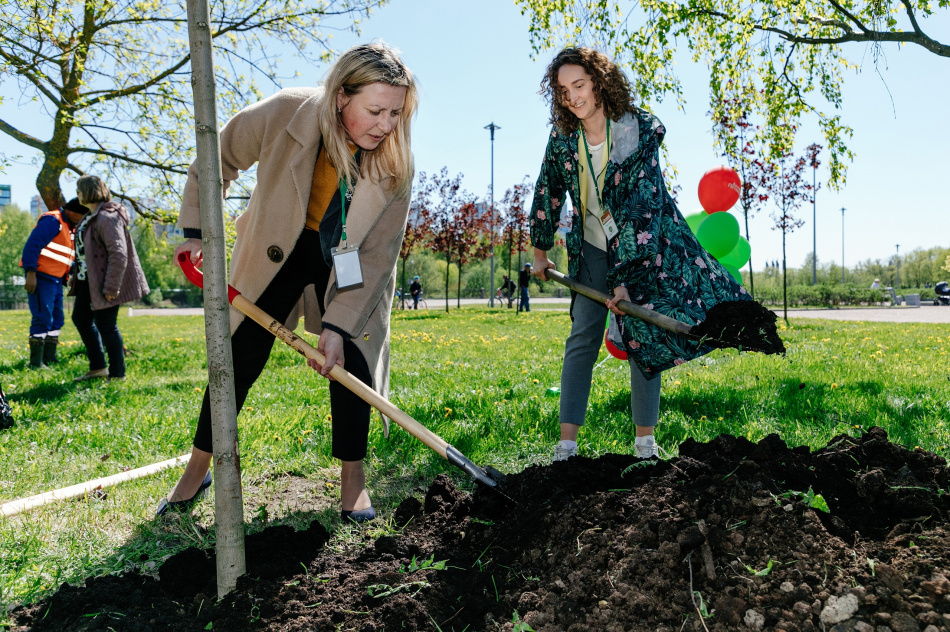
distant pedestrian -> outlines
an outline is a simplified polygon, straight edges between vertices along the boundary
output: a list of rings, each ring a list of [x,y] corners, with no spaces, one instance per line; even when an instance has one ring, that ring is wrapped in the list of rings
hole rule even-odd
[[[417,310],[419,301],[421,297],[422,289],[420,281],[420,277],[417,275],[415,275],[412,283],[410,286],[410,294],[413,300],[413,305],[412,309]]]
[[[877,290],[881,289],[881,287],[880,280],[876,277],[869,288],[873,290]]]
[[[88,210],[74,197],[60,209],[47,212],[40,216],[24,247],[20,263],[25,272],[25,288],[32,317],[29,332],[30,368],[40,368],[58,362],[56,353],[60,332],[65,320],[63,309],[63,287],[66,282],[75,257],[73,232]]]
[[[80,177],[76,184],[79,202],[90,211],[75,230],[76,268],[69,295],[75,297],[72,319],[84,343],[89,361],[89,370],[74,381],[83,381],[105,377],[118,380],[124,379],[126,375],[123,340],[117,325],[117,316],[121,305],[141,298],[149,293],[149,288],[136,253],[129,229],[129,217],[124,206],[112,200],[111,193],[105,182],[93,175]]]
[[[503,282],[499,290],[499,298],[503,298],[508,304],[509,309],[511,306],[516,288],[514,282],[510,279],[508,275],[503,275]]]
[[[526,262],[523,269],[519,274],[519,287],[521,300],[518,311],[530,311],[529,285],[531,274],[531,264]]]

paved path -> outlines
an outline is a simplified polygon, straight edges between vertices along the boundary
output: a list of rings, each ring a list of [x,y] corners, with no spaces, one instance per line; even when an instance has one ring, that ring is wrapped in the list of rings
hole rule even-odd
[[[900,306],[894,307],[872,307],[866,308],[812,309],[792,310],[788,311],[789,318],[815,318],[832,320],[878,322],[917,323],[950,324],[950,306],[931,306],[911,307]],[[781,317],[783,313],[781,308],[773,309]]]
[[[788,314],[790,318],[813,318],[835,320],[877,322],[909,322],[943,324],[950,324],[950,306],[941,306],[902,307],[880,307],[825,309],[821,308],[789,310]],[[129,308],[128,316],[161,315],[203,315],[203,308],[171,308],[167,309]],[[567,309],[570,301],[565,298],[532,298],[532,305],[544,305],[546,309]],[[488,299],[461,299],[462,306],[487,306]],[[445,299],[426,299],[430,309],[444,309]],[[455,308],[456,300],[450,300],[450,308]],[[773,309],[781,318],[782,309]]]

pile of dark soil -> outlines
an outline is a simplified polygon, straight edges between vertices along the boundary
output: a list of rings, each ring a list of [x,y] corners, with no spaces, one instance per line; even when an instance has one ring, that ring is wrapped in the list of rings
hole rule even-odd
[[[408,524],[400,535],[381,537],[348,557],[324,547],[328,535],[319,525],[299,534],[278,526],[247,539],[249,573],[227,599],[214,604],[214,567],[206,552],[188,550],[166,561],[157,580],[137,574],[89,580],[83,588],[63,587],[47,601],[13,612],[21,630],[443,630],[625,631],[630,630],[750,630],[896,632],[950,630],[950,532],[950,473],[943,457],[890,444],[883,429],[875,428],[859,439],[841,435],[819,451],[788,447],[774,434],[756,444],[726,435],[706,444],[687,440],[676,459],[659,463],[610,454],[596,460],[580,457],[508,476],[505,490],[519,504],[513,505],[487,488],[462,494],[444,474],[435,480],[422,501],[408,497],[396,511],[397,521]]]
[[[724,301],[713,306],[706,314],[706,320],[690,328],[690,335],[715,348],[737,348],[741,350],[761,352],[767,354],[785,354],[786,348],[776,329],[777,314],[755,301]]]

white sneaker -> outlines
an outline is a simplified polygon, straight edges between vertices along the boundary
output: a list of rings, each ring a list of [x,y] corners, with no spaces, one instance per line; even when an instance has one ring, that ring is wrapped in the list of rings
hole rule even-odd
[[[659,448],[655,441],[655,438],[651,435],[635,438],[635,450],[634,454],[637,458],[646,459],[659,456]]]
[[[565,461],[577,454],[577,445],[576,441],[560,440],[554,449],[554,461]]]

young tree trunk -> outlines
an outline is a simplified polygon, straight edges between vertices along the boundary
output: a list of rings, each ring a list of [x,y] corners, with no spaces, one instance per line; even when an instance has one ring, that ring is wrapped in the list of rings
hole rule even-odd
[[[243,520],[243,508],[231,345],[223,212],[223,185],[216,108],[216,92],[210,28],[210,10],[207,0],[188,0],[187,9],[189,39],[191,51],[199,191],[203,244],[206,343],[212,426],[215,492],[216,557],[218,594],[220,599],[236,587],[237,578],[246,571]]]
[[[445,308],[446,312],[449,312],[449,289],[450,267],[450,249],[446,253],[446,267],[445,290]]]
[[[462,267],[461,258],[460,256],[458,267],[457,294],[457,309],[460,309],[461,283],[462,273]]]
[[[405,303],[406,281],[406,259],[409,257],[408,256],[402,259],[402,278],[400,292],[400,309],[405,310],[406,308]]]
[[[750,296],[754,297],[754,283],[752,261],[751,254],[748,262],[749,270],[749,281],[750,285],[749,290]],[[751,245],[748,220],[748,210],[744,207],[743,209],[745,225],[746,239]]]
[[[513,230],[510,230],[509,233],[508,271],[508,278],[512,280],[512,265],[513,243]]]
[[[788,325],[787,306],[787,276],[786,253],[786,231],[783,226],[782,233],[782,254],[783,252],[782,263],[783,289],[783,301],[784,319]]]

